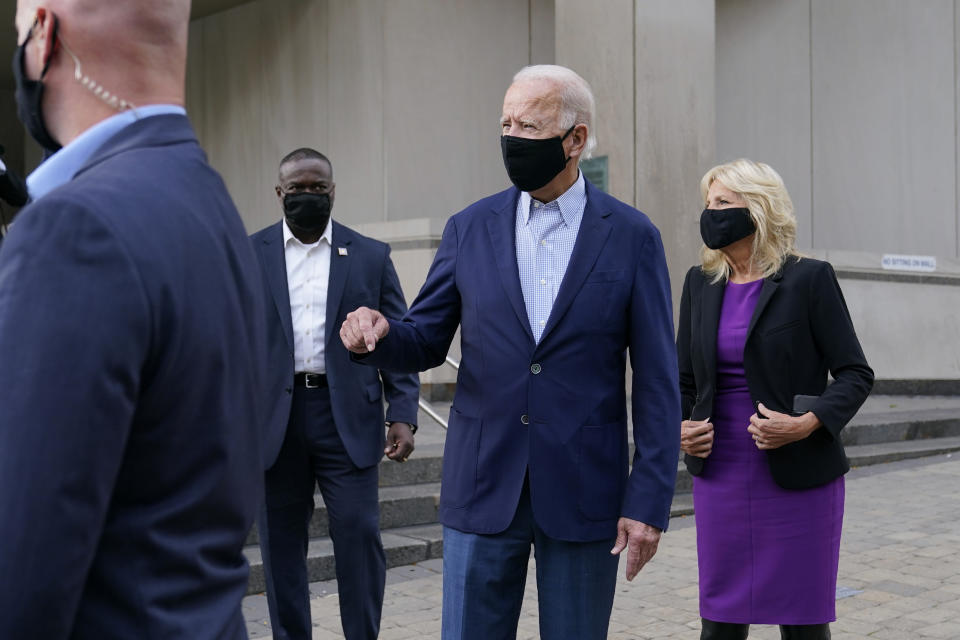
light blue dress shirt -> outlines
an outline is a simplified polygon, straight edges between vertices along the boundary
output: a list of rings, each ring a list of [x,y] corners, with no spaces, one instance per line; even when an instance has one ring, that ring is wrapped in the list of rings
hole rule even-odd
[[[161,104],[143,106],[118,113],[90,127],[67,145],[45,160],[27,179],[27,187],[31,200],[37,200],[58,187],[70,181],[96,151],[108,140],[124,128],[143,118],[159,115],[172,114],[187,115],[183,106]]]
[[[567,268],[577,237],[586,203],[585,181],[581,172],[576,182],[557,199],[549,203],[541,203],[535,200],[526,192],[522,192],[518,201],[516,217],[516,251],[520,281],[531,330],[537,343],[539,343]]]

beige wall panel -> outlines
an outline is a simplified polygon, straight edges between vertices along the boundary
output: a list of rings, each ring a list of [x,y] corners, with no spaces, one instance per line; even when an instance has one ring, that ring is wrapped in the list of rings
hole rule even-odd
[[[768,163],[782,175],[793,201],[798,220],[798,246],[809,249],[812,241],[811,204],[810,19],[810,0],[717,0],[717,47],[716,108],[717,163],[744,157]]]
[[[813,127],[813,222],[814,246],[819,248],[948,255],[956,255],[956,184],[954,4],[951,0],[928,0],[908,3],[897,0],[812,0]]]
[[[372,0],[328,0],[326,35],[317,34],[326,41],[327,51],[327,153],[334,164],[337,187],[335,216],[346,224],[385,220],[384,157],[385,132],[383,123],[385,106],[383,89],[384,57],[383,2]]]
[[[260,34],[262,30],[263,2],[246,4],[202,20],[193,26],[201,28],[202,52],[198,58],[190,61],[191,72],[202,75],[202,93],[196,102],[191,97],[191,104],[197,104],[195,124],[203,124],[198,136],[212,164],[221,174],[250,232],[262,227],[265,189],[272,183],[263,173],[263,142],[261,126],[263,108],[262,79],[260,62],[263,52]],[[188,85],[195,88],[198,82],[191,78]]]
[[[701,243],[698,222],[703,205],[699,192],[699,181],[703,173],[713,164],[715,156],[714,92],[715,46],[715,23],[714,0],[636,0],[636,96],[637,206],[650,216],[662,232],[675,300],[679,298],[683,277],[688,267],[695,262]]]
[[[954,0],[954,16],[955,20],[954,33],[954,49],[955,61],[954,65],[955,81],[955,107],[954,111],[955,119],[955,127],[954,131],[956,172],[955,180],[955,212],[954,223],[956,231],[954,257],[960,258],[960,160],[960,144],[960,97],[960,36],[960,0]]]
[[[472,202],[509,186],[499,148],[497,121],[501,113],[503,96],[514,73],[529,62],[528,3],[514,0],[491,0],[480,3],[469,0],[409,0],[385,3],[385,55],[384,66],[384,150],[388,220],[428,217],[444,219]]]
[[[574,0],[556,0],[556,22],[557,62],[575,70],[589,82],[595,94],[597,111],[594,129],[598,142],[594,156],[608,156],[609,178],[609,190],[612,195],[628,203],[635,203],[635,92],[632,81],[634,70],[634,0],[611,0],[605,3],[603,11],[599,11],[595,5]],[[603,34],[602,38],[588,37],[588,34]]]
[[[277,11],[274,3],[262,2],[261,27],[260,35],[262,56],[259,69],[263,108],[261,112],[262,144],[260,158],[264,192],[258,195],[260,208],[248,215],[257,219],[257,229],[281,219],[282,211],[274,190],[280,158],[298,147],[312,147],[326,154],[328,150],[327,92],[327,0],[284,0],[284,11]],[[334,163],[334,178],[339,179],[337,159],[331,158]],[[333,215],[340,214],[338,206]]]
[[[556,29],[555,0],[529,0],[530,64],[554,64],[556,60],[555,37]]]
[[[841,285],[865,354],[878,379],[960,379],[960,350],[954,347],[960,343],[960,286],[953,286],[855,280],[842,280]]]

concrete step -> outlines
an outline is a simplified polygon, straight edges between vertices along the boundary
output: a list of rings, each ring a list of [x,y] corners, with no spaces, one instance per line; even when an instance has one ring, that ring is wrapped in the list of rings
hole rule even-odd
[[[845,446],[864,445],[933,438],[942,438],[960,436],[960,413],[951,409],[929,409],[920,411],[892,411],[882,414],[857,416],[841,431],[841,438]]]
[[[436,523],[440,491],[440,484],[436,482],[380,488],[380,527],[382,531],[411,526]],[[310,539],[328,536],[328,521],[327,510],[320,495],[314,494],[315,509],[309,525]],[[248,536],[246,545],[257,545],[259,540],[256,524]]]
[[[381,533],[387,559],[387,568],[411,564],[442,556],[442,526],[436,523],[436,506],[439,496],[439,486],[436,482],[419,486],[381,489],[381,495],[387,497],[388,507],[381,503],[381,517],[403,522],[407,520],[405,508],[416,504],[418,500],[433,501],[431,507],[420,512],[425,524],[385,527]],[[846,449],[852,466],[859,467],[913,458],[938,455],[960,451],[960,436],[851,446]],[[328,537],[318,533],[309,543],[307,564],[309,581],[333,580],[335,573],[332,544]],[[681,464],[678,470],[677,490],[671,509],[671,518],[693,515],[692,480]],[[251,536],[251,541],[244,551],[251,566],[248,593],[261,593],[265,588],[260,550],[255,544],[256,536]],[[312,523],[311,532],[325,531],[321,525]],[[394,508],[398,509],[395,516],[388,512]]]
[[[401,464],[390,461],[381,464],[381,477],[386,476],[388,484],[380,487],[380,522],[382,530],[433,523],[436,519],[440,493],[440,474],[442,459],[440,447],[430,447],[423,451],[418,450],[419,458],[411,458],[407,463]],[[929,437],[936,426],[927,427],[922,424],[911,435],[924,435],[915,439],[870,442],[874,437],[868,433],[862,439],[871,443],[848,445],[846,450],[852,466],[863,466],[960,450],[960,435],[945,437]],[[310,524],[310,537],[314,538],[328,535],[326,509],[319,492],[315,497],[315,511]],[[677,466],[676,491],[681,494],[692,490],[692,479],[681,460]],[[898,425],[893,431],[882,425],[861,425],[857,428],[877,427],[881,434],[903,434]],[[256,526],[247,538],[247,544],[256,544],[258,540]],[[416,462],[418,466],[408,473],[406,467]]]
[[[379,468],[379,484],[381,488],[423,483],[439,482],[441,478],[443,443],[422,444],[418,442],[413,453],[404,464],[385,458],[381,462]]]
[[[894,402],[883,401],[882,411],[876,402],[856,416],[840,434],[846,447],[939,438],[960,437],[960,409],[939,407],[935,404],[930,407],[923,406],[919,401],[911,399],[916,406],[910,406],[907,411],[898,409],[898,404],[908,404],[903,399],[893,398]],[[427,482],[439,482],[441,478],[443,442],[444,434],[437,434],[441,429],[435,425],[427,425],[417,437],[417,448],[406,464],[400,464],[387,460],[380,465],[380,483],[382,487]]]
[[[845,448],[851,466],[860,467],[879,464],[901,460],[945,454],[960,451],[960,436],[938,438],[928,438],[904,441],[857,445]]]
[[[442,557],[442,524],[433,524],[393,528],[381,531],[388,568],[412,564],[430,559]],[[326,537],[312,539],[309,543],[307,560],[308,580],[312,582],[335,579],[335,567],[332,542]],[[247,546],[244,551],[250,565],[250,579],[248,585],[248,594],[258,593],[266,590],[260,549],[256,546]],[[693,513],[692,497],[688,492],[675,495],[671,510],[671,517],[687,516]]]
[[[381,532],[388,568],[406,565],[442,556],[442,526],[437,524],[405,527],[386,530]],[[307,563],[308,581],[313,582],[336,578],[332,542],[328,537],[311,539],[308,546]],[[264,592],[266,586],[260,549],[256,546],[249,546],[244,549],[244,553],[250,565],[250,578],[248,584],[247,594]]]

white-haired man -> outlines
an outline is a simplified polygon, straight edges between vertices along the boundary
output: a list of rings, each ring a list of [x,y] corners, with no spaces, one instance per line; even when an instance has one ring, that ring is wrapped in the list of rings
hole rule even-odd
[[[233,640],[247,637],[241,606],[249,573],[242,549],[263,495],[260,375],[266,368],[263,286],[252,247],[222,180],[208,164],[183,109],[190,0],[18,0],[16,22],[19,43],[14,66],[18,112],[29,133],[52,155],[27,179],[32,201],[19,215],[0,251],[0,494],[0,572],[0,637],[13,639],[174,638]]]
[[[358,360],[384,369],[424,370],[442,363],[458,325],[461,329],[462,364],[445,447],[440,515],[444,528],[444,587],[442,621],[444,639],[515,638],[531,544],[535,550],[542,639],[605,639],[614,595],[618,553],[627,548],[626,575],[631,580],[656,551],[661,531],[667,527],[678,458],[680,408],[668,273],[659,233],[645,215],[596,189],[579,173],[578,162],[592,145],[594,101],[587,83],[571,70],[553,65],[521,69],[504,97],[501,144],[506,170],[515,187],[477,202],[451,218],[423,288],[402,322],[389,321],[376,311],[362,307],[348,315],[340,337]],[[632,396],[635,455],[629,471],[624,362],[628,352],[633,366]]]

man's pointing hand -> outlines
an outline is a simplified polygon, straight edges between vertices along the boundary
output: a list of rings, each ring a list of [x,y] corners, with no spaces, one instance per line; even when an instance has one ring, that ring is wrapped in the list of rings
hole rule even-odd
[[[340,336],[345,348],[354,353],[363,354],[374,351],[378,341],[383,339],[389,331],[389,324],[385,317],[378,311],[365,307],[360,307],[354,311],[348,313],[340,329]]]

